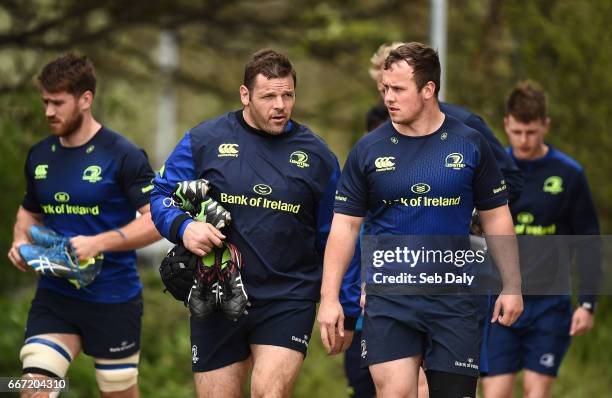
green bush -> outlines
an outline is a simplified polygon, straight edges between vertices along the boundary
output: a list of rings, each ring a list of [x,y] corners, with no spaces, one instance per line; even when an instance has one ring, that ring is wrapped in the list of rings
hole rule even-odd
[[[162,286],[156,270],[149,268],[140,271],[144,285],[145,314],[143,319],[142,346],[139,378],[142,397],[166,398],[189,397],[194,396],[189,329],[188,311],[168,294],[162,294]],[[595,329],[586,336],[575,338],[561,369],[559,379],[555,384],[553,396],[558,397],[577,398],[604,397],[612,390],[612,374],[608,371],[612,366],[612,360],[608,348],[612,346],[612,316],[610,297],[604,297],[599,305]],[[315,325],[308,353],[294,391],[294,396],[306,398],[348,396],[348,387],[344,377],[341,356],[327,357],[320,341],[318,329]],[[28,310],[34,291],[34,286],[14,293],[13,299],[0,299],[0,312],[5,315],[0,319],[0,374],[6,376],[16,376],[20,374],[19,352],[23,339],[23,332]],[[69,370],[70,391],[61,396],[69,398],[98,396],[92,358],[79,354]],[[518,386],[515,396],[521,396]]]

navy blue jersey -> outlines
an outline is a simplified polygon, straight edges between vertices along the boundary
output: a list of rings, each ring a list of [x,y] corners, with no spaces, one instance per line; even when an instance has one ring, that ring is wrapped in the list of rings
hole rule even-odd
[[[522,193],[517,201],[510,206],[515,225],[515,230],[518,235],[599,235],[600,231],[597,216],[586,177],[581,166],[572,158],[550,146],[547,154],[541,158],[533,161],[515,160],[519,168],[523,171],[525,184]],[[587,263],[598,262],[597,258],[588,258]],[[585,298],[580,299],[592,302],[593,297]],[[507,152],[513,156],[510,147]],[[593,253],[583,255],[591,257]]]
[[[484,120],[479,116],[465,109],[458,106],[442,102],[440,105],[440,111],[457,119],[466,125],[480,132],[486,139],[491,149],[504,178],[507,188],[509,203],[513,203],[520,195],[523,185],[522,171],[518,168],[513,159],[506,151]]]
[[[461,107],[447,103],[439,103],[442,112],[455,118],[461,122],[482,134],[485,138],[491,149],[502,174],[507,188],[509,202],[511,203],[519,197],[523,184],[522,171],[518,168],[513,160],[485,122],[481,117]],[[360,245],[358,240],[355,253],[344,277],[340,297],[341,302],[345,308],[345,315],[353,317],[358,317],[361,311],[359,306],[360,284],[360,270],[361,266]]]
[[[506,187],[489,146],[482,135],[450,116],[446,116],[442,126],[432,134],[419,137],[405,136],[396,131],[391,122],[387,122],[360,140],[350,152],[339,183],[335,206],[336,212],[353,216],[366,217],[366,232],[373,235],[456,235],[467,236],[473,208],[488,210],[507,204]]]
[[[50,136],[32,147],[26,161],[25,170],[27,189],[22,205],[27,211],[43,214],[44,225],[65,236],[93,235],[124,226],[134,220],[137,209],[149,203],[149,193],[152,188],[151,181],[154,175],[145,152],[117,133],[102,127],[89,142],[77,147],[62,147],[57,136]],[[88,301],[103,302],[123,302],[135,297],[142,288],[136,269],[136,255],[134,251],[104,253],[104,261],[100,275],[87,288],[78,290],[66,280],[44,276],[39,279],[39,287],[51,289],[61,294]]]
[[[155,178],[151,201],[153,219],[160,233],[174,243],[180,240],[179,232],[188,215],[172,205],[169,198],[176,182],[201,178],[209,179],[212,189],[208,194],[232,213],[232,224],[223,230],[228,240],[236,245],[244,256],[243,278],[247,292],[252,300],[287,299],[318,300],[322,270],[322,256],[333,213],[333,197],[340,172],[337,159],[325,143],[306,127],[291,121],[287,131],[277,137],[251,127],[243,120],[242,111],[236,111],[202,123],[187,132]]]

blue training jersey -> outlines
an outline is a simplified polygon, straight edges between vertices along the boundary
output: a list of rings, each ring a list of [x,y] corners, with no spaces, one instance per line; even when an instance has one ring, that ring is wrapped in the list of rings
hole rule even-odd
[[[364,232],[373,235],[468,235],[473,207],[483,211],[507,204],[506,187],[489,145],[481,134],[452,117],[447,115],[441,127],[429,135],[418,137],[405,136],[397,132],[390,121],[385,123],[361,139],[353,148],[344,167],[338,188],[335,205],[335,212],[365,218]],[[359,289],[350,279],[360,280],[360,266],[350,266],[343,282],[341,301],[344,307],[348,308],[347,317],[355,317],[359,315],[358,299]]]
[[[62,147],[57,136],[50,136],[32,147],[27,157],[25,168],[27,188],[22,205],[28,212],[43,214],[44,225],[65,236],[94,235],[124,226],[135,219],[136,210],[148,204],[153,174],[145,152],[117,133],[103,127],[86,143],[77,147]],[[38,287],[50,289],[64,295],[88,301],[113,303],[127,301],[140,293],[142,286],[137,273],[135,251],[105,252],[102,270],[94,282],[85,288],[77,289],[65,279],[45,276],[40,277]]]
[[[291,121],[286,132],[279,135],[272,135],[253,128],[246,123],[240,110],[202,123],[188,131],[176,147],[155,179],[151,200],[153,219],[160,233],[173,242],[179,242],[181,227],[189,216],[171,204],[170,197],[177,181],[206,178],[212,187],[208,194],[232,214],[232,224],[222,230],[228,241],[236,245],[243,255],[244,261],[242,275],[246,290],[251,300],[291,299],[318,300],[322,273],[322,257],[333,214],[333,198],[340,172],[336,157],[325,143],[305,126]]]
[[[446,116],[442,126],[436,131],[426,136],[416,137],[405,136],[396,131],[391,122],[387,122],[360,140],[350,152],[339,183],[335,206],[336,212],[353,216],[366,217],[366,231],[373,235],[468,235],[473,207],[479,210],[488,210],[507,204],[506,186],[490,149],[482,135],[450,116]]]
[[[523,171],[525,184],[522,193],[516,202],[510,206],[517,235],[530,235],[534,236],[551,235],[599,235],[600,231],[597,216],[586,177],[582,168],[579,163],[564,153],[547,144],[549,149],[544,157],[530,161],[521,160],[514,158],[511,147],[508,152],[514,159],[519,168]],[[599,265],[599,259],[597,255],[589,250],[581,250],[576,254],[582,257],[577,260],[590,267]],[[594,302],[595,298],[591,293],[580,297],[580,301]],[[596,278],[600,271],[595,270],[585,274],[591,279]],[[594,281],[582,281],[583,284],[592,284]],[[550,268],[546,274],[550,277]],[[546,255],[546,251],[541,254]]]
[[[440,110],[447,115],[454,117],[464,124],[482,134],[489,145],[504,179],[504,182],[507,187],[508,197],[510,204],[519,197],[523,184],[522,172],[516,165],[513,159],[504,148],[483,119],[479,116],[465,109],[455,105],[441,102],[440,105]],[[359,306],[361,261],[360,250],[360,242],[358,241],[353,259],[350,264],[344,277],[340,297],[341,302],[348,311],[345,315],[352,317],[359,317],[361,310]]]

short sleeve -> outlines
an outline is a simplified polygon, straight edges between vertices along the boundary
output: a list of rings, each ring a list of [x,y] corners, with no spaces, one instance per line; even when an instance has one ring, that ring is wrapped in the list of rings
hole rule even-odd
[[[478,134],[479,152],[479,162],[475,172],[473,183],[474,203],[477,210],[490,210],[507,204],[508,200],[507,193],[507,187],[492,151],[489,145],[481,134]]]
[[[335,203],[334,208],[335,212],[347,215],[359,217],[365,217],[367,210],[367,182],[364,170],[361,166],[362,161],[359,154],[359,147],[355,146],[350,152],[344,167],[339,181],[335,199]]]
[[[128,150],[123,159],[119,173],[119,183],[124,193],[127,197],[132,207],[136,210],[149,203],[150,192],[153,188],[152,182],[154,174],[150,165],[145,151],[137,147],[133,147]]]
[[[482,118],[473,114],[465,121],[465,124],[481,133],[485,138],[490,147],[494,157],[501,172],[507,187],[507,194],[510,202],[517,200],[520,195],[523,185],[523,173],[517,166],[512,158],[504,148],[489,127]]]
[[[24,168],[25,179],[26,181],[26,189],[24,197],[22,201],[22,207],[28,211],[34,213],[42,213],[42,209],[36,197],[34,182],[34,177],[31,171],[31,161],[32,149],[30,149],[27,156]]]

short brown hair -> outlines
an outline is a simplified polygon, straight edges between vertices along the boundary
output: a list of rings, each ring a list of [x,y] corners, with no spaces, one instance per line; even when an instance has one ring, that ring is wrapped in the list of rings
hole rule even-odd
[[[251,91],[258,73],[269,79],[276,78],[284,78],[291,74],[295,87],[297,83],[296,73],[290,60],[285,56],[270,49],[264,49],[254,53],[246,65],[245,68],[243,84]]]
[[[517,83],[510,94],[507,101],[506,108],[506,116],[512,116],[520,122],[527,123],[537,120],[546,120],[547,116],[547,102],[546,95],[538,83],[530,80],[525,80]]]
[[[75,96],[79,96],[87,91],[91,91],[95,95],[96,81],[94,66],[86,56],[80,56],[70,53],[58,58],[44,66],[37,78],[40,86],[45,90],[52,93],[56,93],[66,91]]]
[[[390,52],[384,63],[384,69],[387,70],[394,64],[401,61],[406,61],[413,69],[414,79],[418,89],[421,90],[431,80],[435,85],[435,95],[437,98],[440,88],[440,75],[441,71],[440,64],[437,52],[429,46],[418,42],[411,42],[402,45]]]

